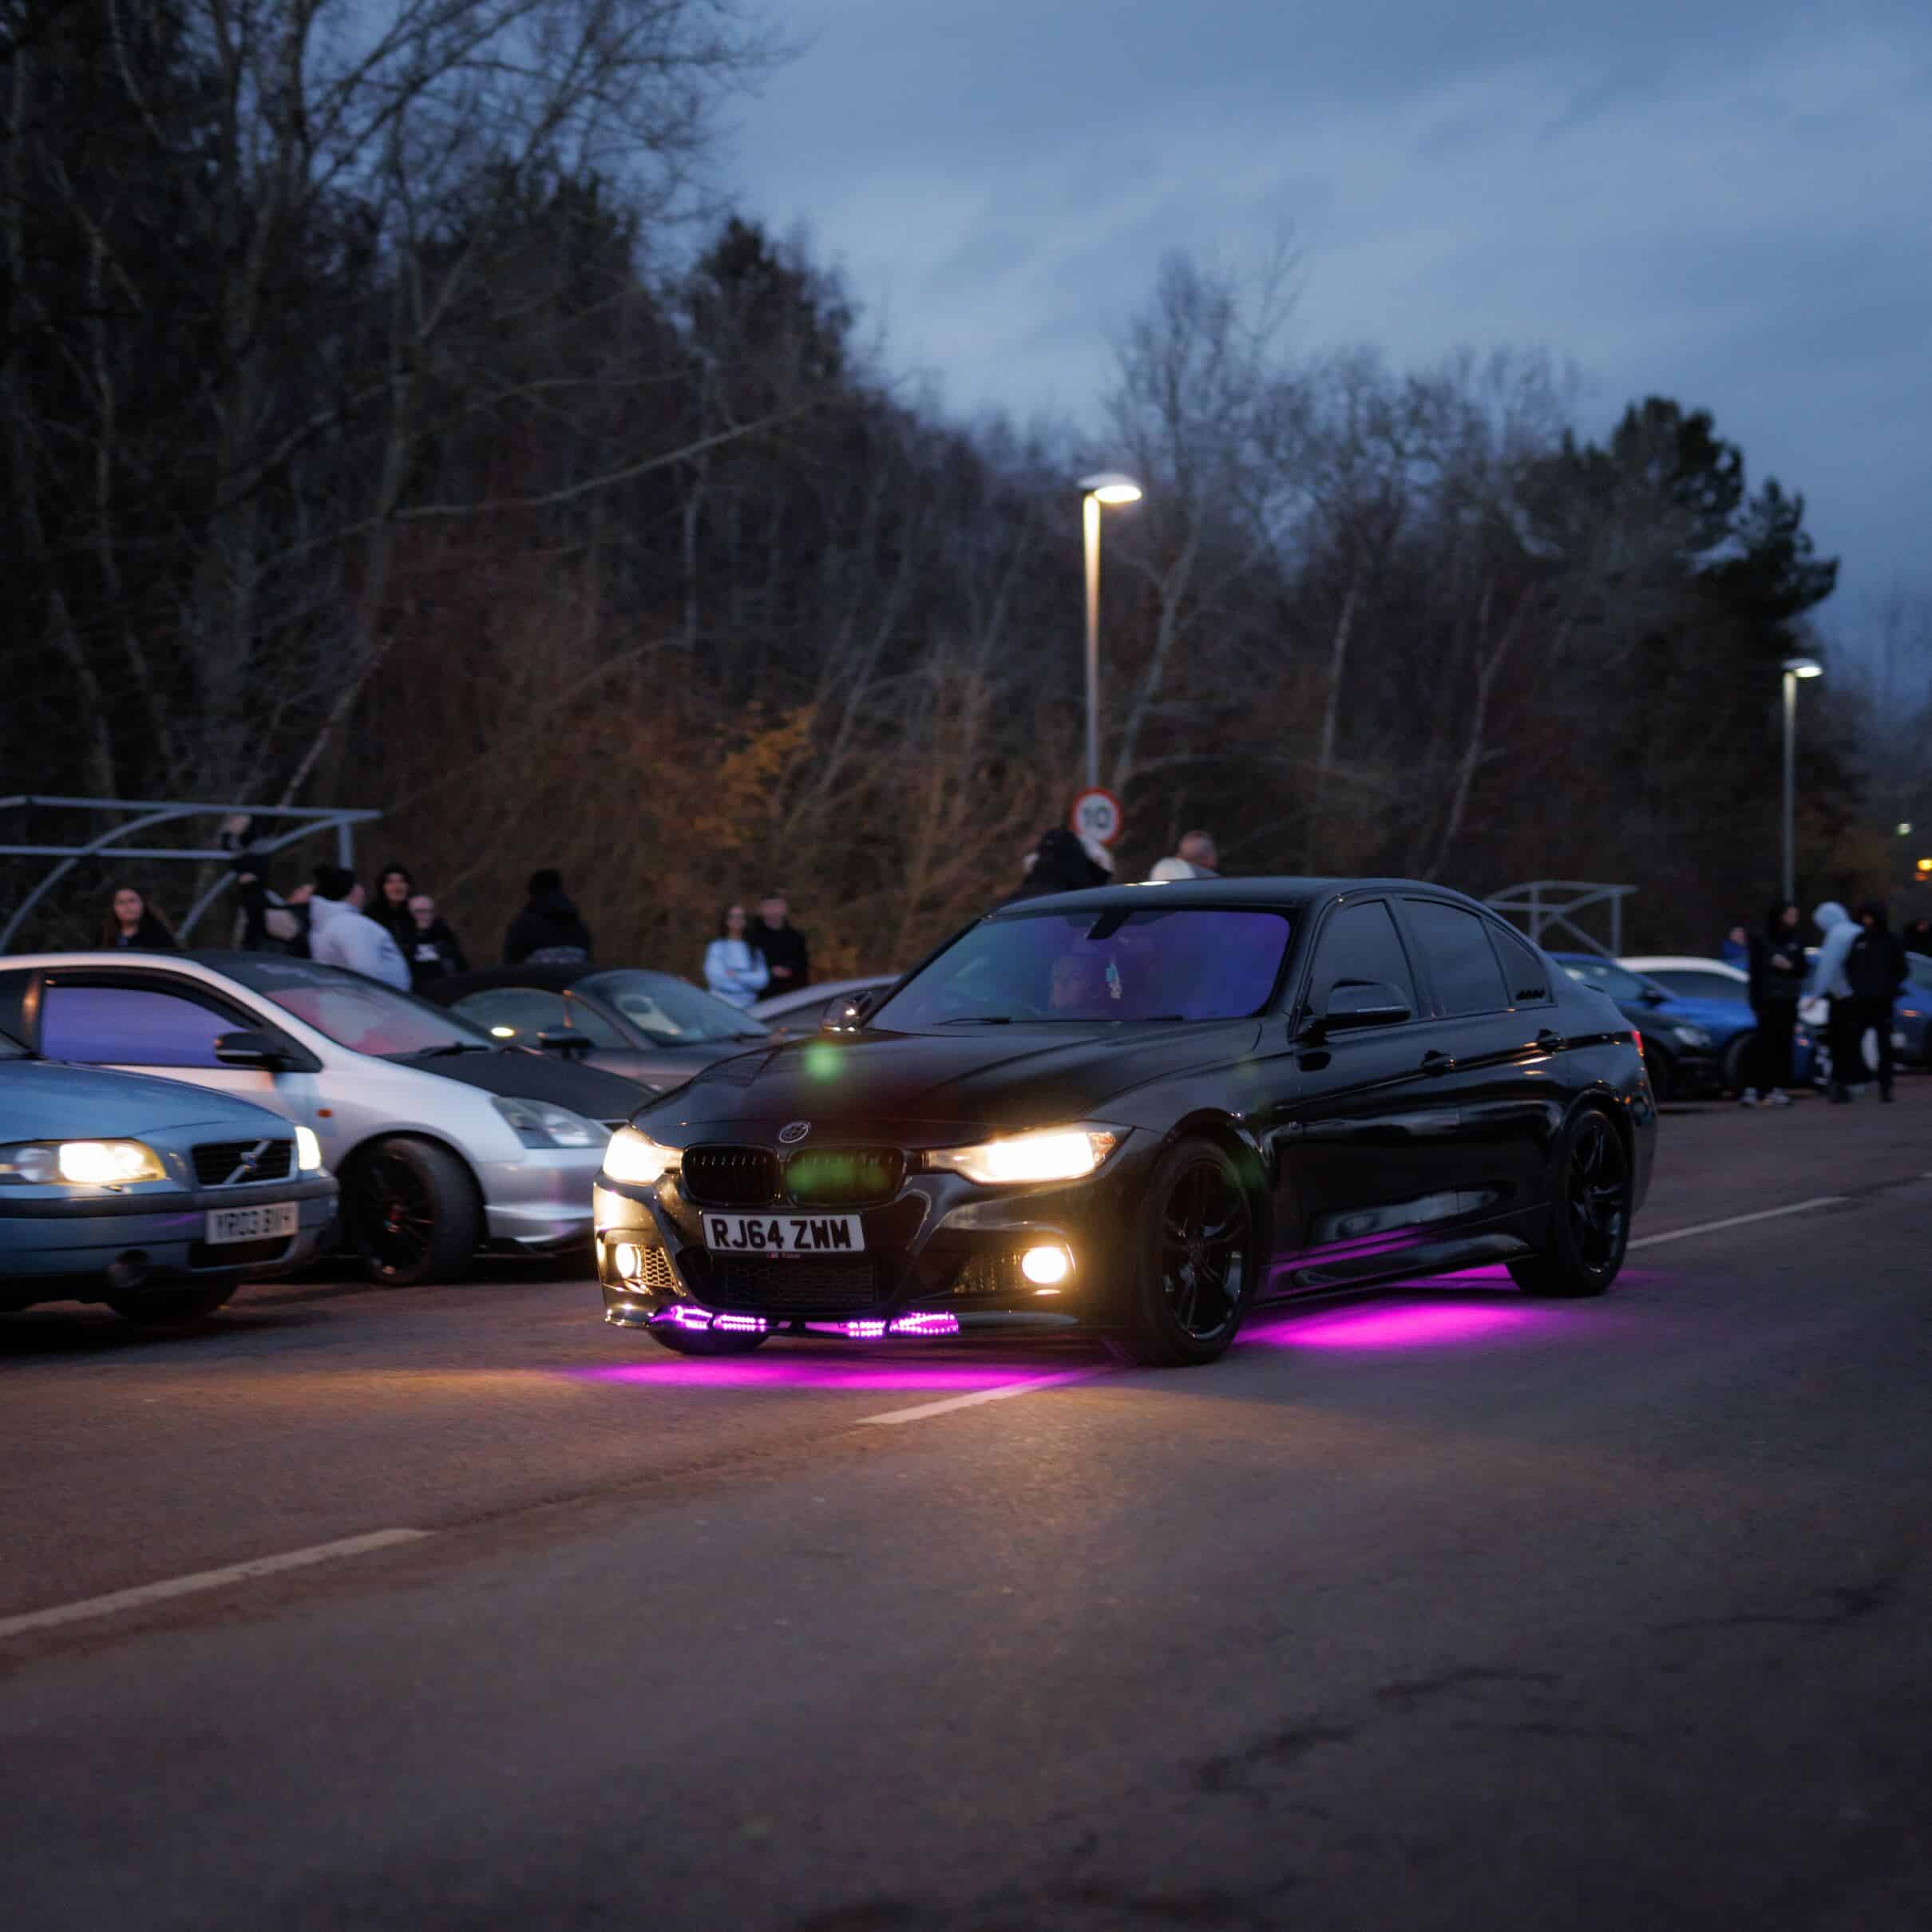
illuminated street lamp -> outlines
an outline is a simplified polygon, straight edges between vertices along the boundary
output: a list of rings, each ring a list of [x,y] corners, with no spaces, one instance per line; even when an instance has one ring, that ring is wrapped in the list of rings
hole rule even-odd
[[[1803,655],[1787,658],[1783,663],[1784,772],[1783,822],[1783,895],[1787,902],[1795,899],[1795,744],[1796,691],[1799,680],[1819,678],[1823,675],[1823,666],[1816,659]]]
[[[1082,479],[1085,572],[1086,622],[1085,648],[1087,719],[1087,786],[1091,791],[1099,786],[1099,564],[1102,505],[1117,506],[1139,501],[1142,489],[1131,477],[1109,471]]]

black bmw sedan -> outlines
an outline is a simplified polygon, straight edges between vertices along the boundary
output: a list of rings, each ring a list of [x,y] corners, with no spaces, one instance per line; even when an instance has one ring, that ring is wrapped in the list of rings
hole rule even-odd
[[[1022,902],[972,925],[865,1010],[820,1035],[727,1059],[644,1108],[611,1142],[595,1202],[605,1316],[687,1354],[738,1353],[779,1332],[908,1337],[1027,1320],[1099,1332],[1126,1359],[1150,1365],[1206,1363],[1225,1350],[1249,1309],[1280,1300],[1502,1261],[1524,1292],[1563,1297],[1601,1294],[1617,1274],[1653,1160],[1656,1109],[1629,1020],[1474,901],[1415,881],[1276,879],[1111,887]]]

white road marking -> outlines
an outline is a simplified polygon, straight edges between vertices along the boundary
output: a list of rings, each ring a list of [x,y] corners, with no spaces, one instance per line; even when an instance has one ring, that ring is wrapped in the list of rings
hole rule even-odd
[[[410,1528],[392,1528],[132,1588],[101,1596],[0,1619],[0,1639],[107,1616],[129,1609],[223,1587],[231,1583],[259,1578],[426,1538],[434,1533]]]
[[[1019,1396],[1042,1388],[1089,1379],[1111,1372],[1106,1367],[1096,1367],[1043,1376],[860,1419],[861,1424],[896,1425],[913,1422],[980,1404]]]
[[[1843,1202],[1847,1197],[1826,1196],[1654,1234],[1630,1241],[1627,1245],[1631,1251],[1778,1217],[1810,1211]]]

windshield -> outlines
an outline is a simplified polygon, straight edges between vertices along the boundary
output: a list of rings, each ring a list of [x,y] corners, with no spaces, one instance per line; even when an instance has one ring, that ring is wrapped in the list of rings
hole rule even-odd
[[[1606,961],[1564,961],[1564,969],[1571,978],[1604,992],[1614,1000],[1627,1002],[1642,1000],[1649,984],[1634,972]]]
[[[0,1061],[33,1057],[26,1046],[4,1031],[0,1031]]]
[[[227,968],[236,978],[337,1043],[354,1051],[394,1058],[469,1045],[495,1051],[489,1035],[453,1013],[360,976],[326,966],[291,960],[259,959]]]
[[[1034,913],[987,920],[971,928],[885,1003],[868,1021],[872,1028],[905,1031],[1013,1022],[1108,1023],[1141,1020],[1202,1020],[1246,1017],[1263,1010],[1274,987],[1291,934],[1288,917],[1273,911],[1150,909]]]
[[[638,968],[597,972],[577,983],[580,989],[593,992],[615,1008],[631,1026],[655,1044],[671,1045],[766,1039],[770,1030],[755,1019],[674,976]]]

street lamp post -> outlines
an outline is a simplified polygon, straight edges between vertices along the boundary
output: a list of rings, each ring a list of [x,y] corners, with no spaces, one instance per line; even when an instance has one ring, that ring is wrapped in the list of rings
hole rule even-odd
[[[1099,786],[1099,572],[1102,506],[1130,504],[1142,499],[1141,486],[1125,475],[1111,471],[1082,479],[1085,580],[1086,783],[1090,790]]]
[[[1783,898],[1788,902],[1795,900],[1795,745],[1797,682],[1823,675],[1823,667],[1817,659],[1807,656],[1793,656],[1784,660],[1783,667]]]

